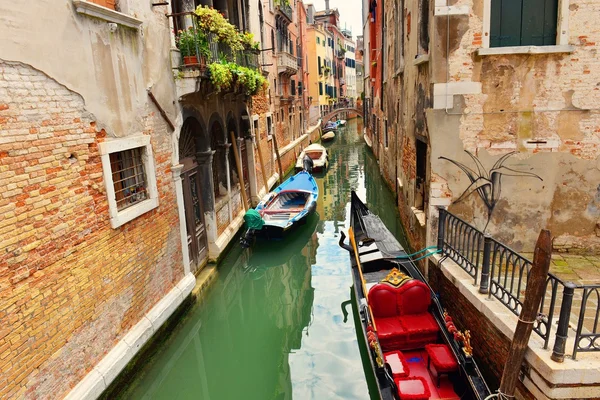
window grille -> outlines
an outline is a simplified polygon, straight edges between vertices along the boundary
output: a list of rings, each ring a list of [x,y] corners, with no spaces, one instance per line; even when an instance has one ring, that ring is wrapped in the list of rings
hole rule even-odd
[[[125,209],[148,198],[147,189],[147,181],[142,156],[142,148],[135,148],[110,154],[110,161],[116,202],[118,211]]]

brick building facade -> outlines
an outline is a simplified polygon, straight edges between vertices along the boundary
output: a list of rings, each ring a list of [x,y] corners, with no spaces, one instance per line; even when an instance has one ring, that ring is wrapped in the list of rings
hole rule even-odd
[[[164,104],[166,114],[173,118],[177,111],[172,105],[173,78],[169,72],[151,71],[146,65],[168,64],[168,44],[165,48],[161,36],[168,37],[168,25],[163,15],[153,13],[148,3],[131,3],[120,13],[100,5],[69,1],[67,8],[41,4],[34,15],[12,4],[0,6],[0,38],[4,44],[0,66],[0,216],[0,398],[63,398],[82,381],[95,382],[95,390],[102,390],[102,382],[109,383],[117,371],[109,360],[126,363],[148,336],[167,318],[162,310],[174,309],[193,288],[194,278],[184,260],[173,155],[172,130],[146,92],[149,86],[158,104]],[[63,28],[59,31],[48,31],[48,17]],[[164,51],[158,53],[145,51],[154,46]]]
[[[598,46],[598,32],[588,28],[594,24],[600,6],[598,2],[554,2],[542,19],[525,28],[517,22],[526,18],[502,19],[489,1],[447,3],[405,1],[366,2],[365,62],[370,64],[369,79],[374,88],[365,87],[367,106],[371,111],[367,125],[367,138],[380,161],[381,171],[392,189],[397,193],[399,208],[415,249],[434,243],[438,206],[447,207],[517,250],[531,250],[540,228],[549,228],[555,236],[554,247],[561,251],[587,252],[599,250],[598,160],[600,155],[598,69],[594,68]],[[479,176],[483,178],[477,182],[489,194],[461,196]],[[472,181],[455,162],[473,170]],[[506,6],[506,11],[526,15],[529,9],[519,10]]]

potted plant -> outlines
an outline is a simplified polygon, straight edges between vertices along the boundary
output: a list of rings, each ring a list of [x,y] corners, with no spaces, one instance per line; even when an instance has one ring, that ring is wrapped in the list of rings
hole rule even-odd
[[[205,35],[200,30],[189,27],[188,29],[179,31],[176,40],[176,42],[183,60],[184,65],[205,65],[206,61],[210,54],[210,50],[209,43]]]

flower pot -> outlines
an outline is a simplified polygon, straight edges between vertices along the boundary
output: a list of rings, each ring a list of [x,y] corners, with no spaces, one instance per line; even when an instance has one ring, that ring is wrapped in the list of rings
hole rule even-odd
[[[191,56],[184,56],[183,61],[184,61],[184,65],[194,65],[198,64],[198,57],[195,55]]]

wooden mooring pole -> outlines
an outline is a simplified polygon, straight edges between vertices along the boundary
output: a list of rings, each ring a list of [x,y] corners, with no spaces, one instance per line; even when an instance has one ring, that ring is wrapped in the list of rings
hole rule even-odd
[[[241,164],[241,159],[238,150],[234,131],[230,131],[230,136],[232,143],[232,148],[233,148],[236,165],[237,172],[239,177],[240,185],[240,189],[244,210],[247,211],[249,206],[248,204],[248,200],[246,195],[245,184],[243,173],[243,167]]]
[[[551,235],[549,230],[541,230],[536,245],[534,255],[533,265],[529,273],[524,301],[519,319],[504,368],[499,391],[499,399],[513,398],[522,362],[526,351],[533,326],[536,320],[541,300],[544,295],[551,258],[552,252],[552,244]]]
[[[283,172],[280,154],[279,151],[277,142],[276,133],[274,132],[272,136],[275,152],[277,158],[279,170],[279,178],[278,182],[281,183],[283,179]]]

